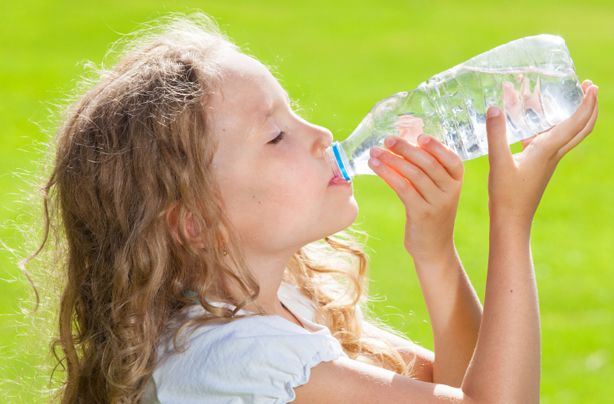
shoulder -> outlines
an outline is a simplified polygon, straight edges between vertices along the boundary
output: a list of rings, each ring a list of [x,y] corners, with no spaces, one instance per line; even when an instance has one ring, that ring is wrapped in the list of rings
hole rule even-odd
[[[187,341],[187,349],[182,352],[172,352],[172,339],[158,351],[163,355],[154,372],[154,379],[159,402],[187,402],[189,396],[198,397],[208,402],[226,402],[231,397],[242,398],[249,402],[287,402],[295,399],[294,388],[306,383],[309,378],[311,368],[324,361],[331,361],[344,355],[340,343],[327,330],[311,333],[278,316],[253,316],[239,319],[226,324],[200,327],[193,332]]]

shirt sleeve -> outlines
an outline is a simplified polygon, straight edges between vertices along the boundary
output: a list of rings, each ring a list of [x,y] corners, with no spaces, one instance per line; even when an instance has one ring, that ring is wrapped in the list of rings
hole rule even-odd
[[[244,329],[225,333],[214,338],[196,338],[180,360],[169,366],[157,375],[158,400],[162,403],[194,403],[198,402],[217,403],[285,403],[295,400],[295,388],[308,382],[312,368],[322,362],[334,360],[342,356],[342,348],[338,341],[328,333],[299,333],[296,329],[290,329],[282,318],[269,317],[267,321],[252,322],[244,318]]]

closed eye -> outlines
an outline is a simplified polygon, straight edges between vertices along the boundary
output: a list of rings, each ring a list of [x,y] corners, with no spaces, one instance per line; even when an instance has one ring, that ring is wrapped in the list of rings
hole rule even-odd
[[[285,132],[281,131],[278,135],[277,137],[276,137],[272,140],[267,143],[271,144],[276,144],[280,142],[281,141],[285,134]]]

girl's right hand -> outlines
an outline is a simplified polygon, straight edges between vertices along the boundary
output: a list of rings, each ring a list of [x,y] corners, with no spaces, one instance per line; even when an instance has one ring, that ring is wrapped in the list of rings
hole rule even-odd
[[[549,130],[522,141],[522,152],[512,155],[506,136],[506,120],[501,111],[494,107],[488,108],[486,124],[489,154],[489,210],[491,217],[512,217],[526,225],[530,224],[546,186],[561,158],[587,136],[593,129],[598,113],[598,105],[597,98],[598,88],[587,79],[582,85],[584,96],[582,103],[572,116]]]

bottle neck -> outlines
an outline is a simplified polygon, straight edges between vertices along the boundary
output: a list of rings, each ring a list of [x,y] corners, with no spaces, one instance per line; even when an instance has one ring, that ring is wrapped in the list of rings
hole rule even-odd
[[[340,142],[334,142],[325,152],[327,160],[334,176],[342,178],[347,182],[351,182],[352,176],[351,177],[350,167],[345,152],[341,146]]]

